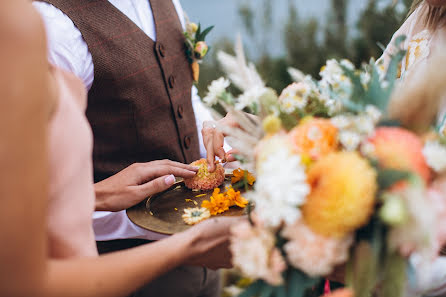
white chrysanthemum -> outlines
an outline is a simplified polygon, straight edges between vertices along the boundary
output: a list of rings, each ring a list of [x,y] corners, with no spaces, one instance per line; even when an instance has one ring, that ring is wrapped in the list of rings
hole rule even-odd
[[[336,127],[341,130],[343,130],[353,126],[353,122],[352,118],[344,115],[339,115],[341,116],[337,116],[330,119],[331,123]]]
[[[255,105],[260,106],[259,98],[265,93],[266,89],[267,88],[251,88],[242,94],[237,98],[237,102],[235,106],[236,110],[242,110],[247,107],[251,108]]]
[[[344,100],[349,99],[352,93],[353,89],[353,85],[350,79],[345,75],[341,65],[349,69],[350,70],[354,70],[354,66],[348,60],[344,60],[339,63],[335,60],[328,60],[326,65],[322,69],[320,73],[322,80],[320,85],[324,88],[328,85],[331,89],[331,97],[335,97],[335,99],[339,99]]]
[[[229,80],[226,79],[222,77],[216,80],[215,80],[209,85],[208,90],[208,94],[203,99],[203,100],[207,105],[212,106],[218,103],[219,98],[226,90],[229,86],[230,84]]]
[[[342,59],[340,65],[341,65],[346,68],[353,71],[355,70],[355,68],[354,64],[350,61],[346,59]]]
[[[339,135],[339,140],[340,142],[347,151],[353,151],[357,149],[361,142],[361,137],[358,133],[351,131],[345,130],[347,131],[341,131]]]
[[[327,82],[330,84],[334,84],[339,79],[335,79],[343,75],[343,71],[339,64],[336,60],[332,59],[327,61],[326,65],[322,67],[320,74],[322,78],[322,80]]]
[[[367,157],[371,157],[375,155],[375,147],[371,142],[367,141],[366,141],[362,143],[360,150],[363,155]]]
[[[289,224],[294,223],[301,215],[301,211],[297,208],[306,202],[306,198],[310,191],[310,188],[306,181],[305,167],[302,165],[300,156],[291,154],[288,148],[280,146],[277,150],[264,157],[264,161],[259,164],[258,176],[254,192],[247,196],[256,203],[256,211],[262,221],[271,227],[277,227],[284,221]]]
[[[374,122],[371,117],[370,117],[366,115],[361,115],[356,117],[355,118],[355,126],[357,131],[362,135],[370,135],[374,132],[375,128],[375,126]]]
[[[291,113],[297,110],[303,110],[307,106],[308,102],[308,98],[312,91],[311,85],[306,82],[302,82],[298,83],[294,83],[285,88],[279,98],[279,102],[282,110],[287,113]]]
[[[373,105],[367,105],[365,111],[367,115],[371,118],[375,125],[376,124],[380,121],[380,120],[382,116],[382,112],[376,107]]]
[[[361,72],[360,77],[361,82],[363,86],[367,86],[369,83],[371,79],[371,76],[369,72],[365,71],[363,72]]]
[[[442,172],[446,171],[446,147],[442,145],[437,141],[430,141],[425,144],[423,151],[423,154],[429,167],[430,167],[438,173],[442,173]]]

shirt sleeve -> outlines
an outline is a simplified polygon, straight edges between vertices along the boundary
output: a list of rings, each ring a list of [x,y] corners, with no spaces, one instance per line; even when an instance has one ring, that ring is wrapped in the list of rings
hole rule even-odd
[[[196,119],[196,124],[198,132],[199,141],[200,147],[200,155],[202,158],[206,158],[206,150],[204,146],[203,139],[201,132],[203,125],[204,121],[211,121],[215,120],[210,110],[202,101],[195,86],[193,86],[192,91],[192,103]],[[224,149],[226,152],[232,149],[225,140]]]
[[[39,12],[44,20],[48,41],[48,58],[51,63],[56,66],[72,73],[79,77],[84,83],[88,90],[91,88],[94,77],[94,68],[91,54],[86,43],[83,38],[81,33],[76,27],[70,18],[57,8],[50,4],[34,0],[33,5]]]
[[[125,210],[118,212],[102,212],[96,211],[93,216],[93,226],[95,234],[96,241],[106,241],[120,239],[124,239],[133,238],[151,240],[159,240],[168,236],[146,230],[137,226],[130,221],[127,215]]]

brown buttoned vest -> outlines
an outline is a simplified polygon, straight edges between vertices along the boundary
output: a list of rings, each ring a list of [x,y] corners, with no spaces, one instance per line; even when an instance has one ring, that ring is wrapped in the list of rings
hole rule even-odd
[[[106,0],[44,0],[58,8],[68,16],[80,31],[93,57],[94,71],[94,81],[89,93],[87,115],[94,133],[94,150],[93,157],[96,182],[106,178],[134,163],[163,159],[168,159],[189,163],[199,158],[199,148],[196,124],[191,101],[192,74],[185,50],[183,31],[178,15],[171,0],[150,0],[156,26],[157,42],[153,41],[135,24],[120,11]]]

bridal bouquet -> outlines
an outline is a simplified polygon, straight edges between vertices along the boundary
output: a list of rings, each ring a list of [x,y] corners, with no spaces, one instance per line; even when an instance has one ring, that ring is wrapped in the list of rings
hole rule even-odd
[[[408,93],[397,87],[398,66],[404,55],[402,49],[394,56],[387,67],[372,60],[358,69],[349,61],[329,60],[320,72],[320,81],[308,76],[295,69],[289,69],[290,74],[296,82],[284,89],[280,95],[266,86],[253,65],[246,63],[240,40],[236,44],[235,57],[222,52],[217,55],[228,77],[213,81],[204,100],[214,110],[226,109],[234,120],[232,126],[217,126],[226,136],[231,146],[239,152],[237,157],[249,171],[255,172],[257,179],[253,190],[244,195],[254,206],[248,223],[237,226],[233,231],[232,249],[234,266],[253,282],[238,296],[287,297],[300,297],[337,270],[342,270],[348,289],[341,292],[349,296],[364,297],[374,293],[380,296],[397,297],[403,295],[409,269],[409,256],[415,254],[430,262],[438,254],[443,234],[439,220],[446,212],[444,197],[436,192],[433,180],[446,170],[446,142],[440,130],[423,133],[393,116],[391,99]]]

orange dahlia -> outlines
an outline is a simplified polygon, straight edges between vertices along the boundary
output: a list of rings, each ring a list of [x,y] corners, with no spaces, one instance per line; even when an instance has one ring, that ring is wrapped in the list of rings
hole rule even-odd
[[[201,159],[190,164],[193,166],[197,166],[199,169],[196,175],[189,179],[184,180],[186,187],[193,190],[211,190],[220,186],[224,182],[225,176],[225,171],[221,164],[217,164],[215,172],[209,172],[207,161],[206,159]]]
[[[293,129],[289,134],[290,139],[296,153],[310,156],[314,160],[315,160],[336,150],[338,146],[338,130],[328,119],[312,118],[305,121]]]
[[[312,191],[307,197],[307,201],[302,209],[305,222],[314,232],[324,236],[340,238],[362,226],[367,223],[373,211],[377,186],[376,179],[377,175],[375,171],[368,162],[355,152],[340,152],[338,153],[332,153],[318,160],[308,171],[308,183],[312,186]]]
[[[374,134],[368,141],[373,145],[374,149],[373,155],[376,157],[380,165],[386,168],[411,171],[419,174],[426,183],[430,180],[431,172],[426,162],[423,152],[424,145],[422,141],[418,136],[411,132],[402,128],[396,127],[383,127],[377,129]]]

